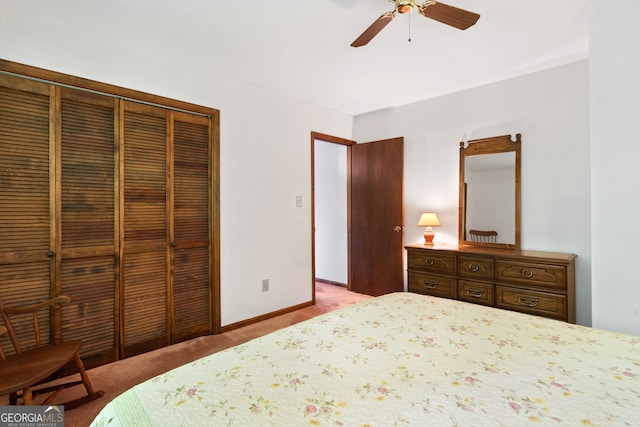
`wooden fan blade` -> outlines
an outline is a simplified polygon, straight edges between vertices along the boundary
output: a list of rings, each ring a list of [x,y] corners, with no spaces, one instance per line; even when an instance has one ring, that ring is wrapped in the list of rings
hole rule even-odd
[[[353,47],[360,47],[365,45],[383,29],[395,16],[395,11],[391,11],[386,13],[382,15],[361,34],[351,45]]]
[[[479,14],[451,6],[443,3],[427,1],[423,5],[419,6],[419,10],[420,14],[426,17],[456,28],[461,30],[465,30],[475,24],[480,17]]]

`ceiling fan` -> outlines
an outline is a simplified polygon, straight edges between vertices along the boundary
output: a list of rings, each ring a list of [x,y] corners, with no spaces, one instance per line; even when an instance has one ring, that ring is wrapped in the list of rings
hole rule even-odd
[[[388,0],[394,2],[395,6],[394,10],[383,14],[360,35],[351,45],[353,47],[358,47],[366,45],[374,37],[390,22],[394,19],[397,13],[404,14],[409,13],[416,7],[422,16],[429,18],[459,29],[464,30],[475,24],[481,15],[458,8],[433,0],[428,0],[421,4],[413,0]]]

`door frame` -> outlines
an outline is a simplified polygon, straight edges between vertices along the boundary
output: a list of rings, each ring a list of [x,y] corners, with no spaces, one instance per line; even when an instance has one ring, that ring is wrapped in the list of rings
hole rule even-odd
[[[311,225],[311,237],[312,265],[311,271],[312,293],[312,303],[315,304],[315,255],[315,161],[315,144],[316,140],[346,146],[347,168],[347,271],[347,289],[351,290],[351,146],[356,145],[355,141],[347,139],[312,131],[311,134]]]

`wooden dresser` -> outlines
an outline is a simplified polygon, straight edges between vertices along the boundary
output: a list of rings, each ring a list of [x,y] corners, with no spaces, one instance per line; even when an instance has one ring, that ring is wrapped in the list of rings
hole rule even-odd
[[[425,246],[421,244],[407,245],[408,291],[454,299],[537,315],[575,323],[575,254],[532,251],[446,245]]]

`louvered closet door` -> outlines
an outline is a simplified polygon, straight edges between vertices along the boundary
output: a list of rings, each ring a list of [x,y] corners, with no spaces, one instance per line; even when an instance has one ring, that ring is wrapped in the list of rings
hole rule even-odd
[[[122,356],[127,357],[169,344],[168,317],[168,257],[169,239],[167,223],[167,110],[123,101],[124,109],[123,139],[121,143],[123,180],[123,228],[122,301],[123,307]]]
[[[54,256],[51,238],[50,169],[50,85],[0,75],[0,296],[6,305],[30,304],[48,299],[51,292],[51,275]]]
[[[59,272],[63,293],[74,298],[72,305],[64,308],[63,338],[68,339],[83,339],[82,353],[88,365],[115,360],[117,356],[116,347],[116,286],[116,230],[115,211],[116,191],[114,122],[115,118],[115,100],[109,97],[62,88],[61,110],[61,143],[60,164],[61,176],[60,243]]]
[[[209,147],[209,118],[181,113],[173,113],[173,209],[172,213],[173,225],[173,237],[172,241],[173,253],[173,341],[176,342],[211,333],[210,265],[209,206],[209,164],[210,160]]]

